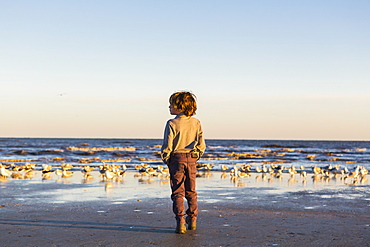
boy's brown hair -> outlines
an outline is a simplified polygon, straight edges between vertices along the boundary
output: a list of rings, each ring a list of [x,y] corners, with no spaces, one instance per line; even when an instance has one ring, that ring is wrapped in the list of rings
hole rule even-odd
[[[171,105],[177,110],[182,112],[187,116],[192,116],[196,114],[197,107],[196,100],[196,96],[193,94],[189,92],[183,91],[185,92],[177,92],[172,94],[169,100],[170,105]]]

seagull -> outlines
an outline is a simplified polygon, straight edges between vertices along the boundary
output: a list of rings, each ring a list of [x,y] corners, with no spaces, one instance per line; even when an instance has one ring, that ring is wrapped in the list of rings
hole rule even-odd
[[[293,175],[297,173],[297,172],[294,166],[290,166],[292,167],[288,169],[289,174]]]
[[[62,178],[67,178],[72,176],[73,174],[73,172],[72,171],[64,170],[63,170],[62,174]]]
[[[51,179],[51,175],[48,173],[43,173],[42,176],[42,180],[47,180]]]
[[[111,179],[117,175],[115,173],[108,170],[107,169],[104,173],[105,178],[107,179]]]
[[[262,166],[262,171],[263,173],[267,173],[268,171],[268,169],[266,165],[264,163]]]
[[[116,176],[119,177],[123,177],[124,176],[126,171],[124,170],[119,170],[115,172]]]
[[[14,162],[12,165],[11,163],[11,168],[13,171],[20,172],[24,171],[24,167],[22,166],[15,165]]]
[[[251,171],[251,165],[243,165],[240,169],[245,172],[247,172]]]
[[[301,171],[300,174],[302,177],[307,177],[307,172],[305,171]]]
[[[31,170],[27,171],[24,175],[24,179],[32,179],[34,176],[34,171]]]
[[[66,164],[62,164],[61,167],[63,170],[69,170],[74,167],[70,164],[64,163]]]
[[[237,173],[238,177],[244,178],[242,177],[249,177],[250,175],[250,174],[246,172],[238,171],[238,175]]]
[[[34,170],[36,166],[36,164],[28,163],[27,162],[24,166],[26,172]]]
[[[57,176],[62,176],[63,175],[63,171],[59,169],[57,169],[56,168],[55,173]]]
[[[157,170],[160,174],[168,174],[169,173],[169,169],[168,168],[164,168],[163,165],[158,165]]]
[[[84,173],[84,179],[87,180],[89,179],[93,179],[93,176],[91,174],[87,172],[88,173]]]
[[[233,169],[231,169],[230,174],[231,177],[233,178],[237,178],[239,175],[238,171],[239,173],[239,168],[236,166],[235,165]]]
[[[87,166],[83,166],[82,171],[83,172],[88,173],[86,172],[90,172],[95,169],[93,168],[95,167]]]
[[[13,172],[11,175],[12,178],[15,179],[23,179],[23,175],[22,177],[21,173],[17,172]]]
[[[42,173],[47,173],[51,172],[52,166],[51,165],[43,164],[42,165]]]
[[[6,167],[2,166],[1,165],[0,171],[0,175],[4,178],[8,177],[12,175],[12,172],[4,168]]]

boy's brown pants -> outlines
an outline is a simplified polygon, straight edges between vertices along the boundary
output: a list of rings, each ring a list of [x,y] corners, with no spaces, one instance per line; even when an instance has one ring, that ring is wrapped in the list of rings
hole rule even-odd
[[[196,221],[198,214],[198,208],[196,186],[196,165],[197,159],[191,157],[191,153],[173,153],[170,158],[168,166],[170,173],[170,183],[172,192],[171,197],[173,204],[173,211],[177,220],[182,224],[185,224],[185,220],[184,218],[187,214],[191,221]],[[188,208],[185,213],[184,200],[184,196],[187,200]]]

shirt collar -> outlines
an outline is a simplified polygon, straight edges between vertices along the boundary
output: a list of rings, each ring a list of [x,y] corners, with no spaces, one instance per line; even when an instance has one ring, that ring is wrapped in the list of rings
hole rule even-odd
[[[183,113],[181,113],[175,116],[177,117],[174,118],[191,118],[187,116]]]

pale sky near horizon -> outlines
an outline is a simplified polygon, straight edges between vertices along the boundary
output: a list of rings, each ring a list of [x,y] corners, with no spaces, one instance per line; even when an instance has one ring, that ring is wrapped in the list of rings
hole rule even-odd
[[[198,109],[196,117],[202,122],[206,139],[285,139],[308,140],[370,140],[370,14],[370,1],[358,0],[287,1],[209,0],[187,1],[152,0],[122,1],[40,1],[0,1],[0,103],[0,137],[70,137],[109,138],[162,138],[165,123],[170,117],[168,109],[168,97],[175,91],[190,90],[198,97]]]

